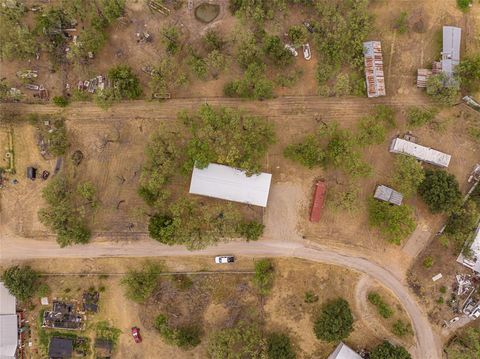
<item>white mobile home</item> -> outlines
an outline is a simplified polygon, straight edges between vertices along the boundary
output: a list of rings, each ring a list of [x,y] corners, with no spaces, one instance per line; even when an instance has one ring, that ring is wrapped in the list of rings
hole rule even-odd
[[[475,234],[474,240],[470,246],[470,252],[471,256],[465,256],[462,252],[457,259],[457,263],[458,262],[467,267],[480,274],[480,225],[479,225]]]
[[[448,167],[451,159],[451,155],[446,154],[428,147],[422,146],[412,142],[399,138],[395,138],[392,142],[390,148],[390,152],[408,155],[416,158],[421,161],[442,167]]]

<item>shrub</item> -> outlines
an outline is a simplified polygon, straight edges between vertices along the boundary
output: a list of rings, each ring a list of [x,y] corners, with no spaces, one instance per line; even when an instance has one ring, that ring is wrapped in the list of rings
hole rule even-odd
[[[409,324],[402,321],[402,320],[398,320],[393,324],[392,329],[392,333],[399,337],[403,337],[411,332],[411,329]],[[443,302],[443,297],[442,300]]]
[[[472,5],[472,0],[457,0],[457,5],[459,8],[461,10],[465,12],[469,10],[471,3]]]
[[[447,290],[447,287],[445,286],[441,286],[439,290],[441,292],[439,293],[446,294]]]
[[[392,344],[387,341],[385,341],[373,349],[370,353],[370,359],[411,359],[411,357],[407,350],[401,346],[396,346]]]
[[[294,47],[299,47],[307,42],[308,38],[308,33],[306,28],[302,25],[293,25],[288,31],[288,36]]]
[[[131,100],[139,98],[142,94],[140,83],[137,77],[129,66],[125,65],[118,65],[108,70],[108,77],[112,84],[112,88],[110,89],[112,92],[114,100]]]
[[[467,58],[463,59],[455,69],[455,75],[460,81],[461,86],[467,91],[472,93],[477,92],[480,88],[480,53]]]
[[[285,334],[281,333],[274,333],[269,334],[267,338],[267,353],[269,359],[295,359],[296,355],[291,344],[289,336]]]
[[[38,283],[39,273],[34,270],[29,266],[20,266],[16,265],[6,269],[0,277],[4,284],[10,293],[21,301],[26,301],[30,299],[34,294],[38,287]]]
[[[51,292],[51,290],[48,284],[44,283],[40,285],[39,284],[36,294],[40,297],[44,297],[48,296]]]
[[[44,134],[46,142],[48,143],[48,149],[51,154],[55,156],[59,156],[64,155],[66,151],[69,146],[69,144],[65,122],[62,120],[55,120],[53,124],[53,128],[49,131]]]
[[[386,130],[384,125],[375,118],[371,116],[369,116],[360,119],[358,126],[359,126],[358,131],[357,140],[360,146],[365,146],[377,144],[381,144],[385,140],[386,134]]]
[[[207,63],[204,58],[201,57],[195,54],[192,54],[189,59],[188,63],[192,70],[195,75],[200,79],[204,80],[207,78],[208,70]]]
[[[274,269],[273,265],[270,260],[266,259],[261,259],[255,263],[255,272],[253,280],[254,285],[256,286],[260,294],[264,296],[268,294],[273,286],[274,274]]]
[[[258,240],[262,235],[265,227],[263,224],[255,221],[244,221],[239,224],[239,226],[238,231],[241,236],[247,239],[247,241],[253,240],[254,241]]]
[[[459,100],[460,90],[459,80],[449,78],[446,74],[442,72],[442,73],[430,76],[427,81],[426,88],[426,93],[441,104],[449,106],[452,106]]]
[[[424,268],[428,269],[432,267],[434,263],[433,257],[429,256],[428,256],[424,258],[423,263]]]
[[[225,85],[224,90],[225,95],[231,97],[237,96],[243,98],[248,98],[256,100],[263,100],[273,98],[273,82],[266,77],[265,72],[266,69],[264,64],[251,63],[248,67],[244,74],[242,79],[236,80]]]
[[[52,100],[55,105],[61,107],[66,107],[69,103],[69,99],[64,96],[54,96]]]
[[[337,342],[346,338],[349,336],[353,329],[353,319],[348,302],[341,298],[330,302],[323,306],[322,311],[315,321],[314,326],[314,331],[317,338],[329,342]]]
[[[180,35],[178,29],[174,26],[171,26],[164,28],[161,33],[162,35],[162,41],[166,48],[166,52],[171,55],[174,55],[179,51],[180,47]]]
[[[225,42],[217,31],[213,29],[208,29],[203,38],[204,45],[206,50],[209,52],[216,50],[221,51],[225,45]]]
[[[174,244],[174,234],[175,228],[173,224],[173,218],[169,216],[165,215],[156,214],[151,216],[149,222],[148,229],[150,237],[157,240],[162,243],[167,244]]]
[[[285,48],[279,36],[271,35],[265,35],[263,42],[263,48],[265,55],[269,57],[276,66],[281,66],[282,68],[289,65],[293,62],[293,57],[289,50]]]
[[[228,328],[222,329],[213,334],[208,343],[208,353],[211,359],[222,359],[245,358],[263,358],[266,356],[267,348],[266,342],[258,325],[254,323],[248,324],[244,322],[240,322],[238,325],[232,328]]]
[[[302,142],[295,144],[291,144],[286,147],[284,151],[284,156],[289,159],[298,162],[304,166],[311,169],[315,167],[323,165],[325,162],[325,153],[321,147],[317,138],[313,135],[308,135]]]
[[[432,213],[445,212],[451,212],[457,209],[461,203],[462,197],[457,180],[456,180],[455,176],[443,170],[427,170],[425,173],[425,178],[419,186],[419,192],[420,194]]]
[[[306,291],[304,295],[304,302],[307,303],[313,303],[318,301],[319,299],[318,295],[314,294],[314,292],[310,291]]]
[[[382,298],[378,293],[374,292],[369,292],[368,297],[369,302],[376,306],[378,313],[384,318],[386,319],[391,318],[394,312],[390,307]]]
[[[390,203],[379,201],[374,199],[370,199],[368,204],[369,222],[372,227],[377,227],[382,236],[390,242],[398,245],[416,229],[416,223],[411,208],[405,205],[398,206],[388,204]]]
[[[395,161],[395,170],[393,178],[393,184],[395,189],[396,189],[404,195],[404,197],[408,197],[416,193],[420,185],[423,181],[425,177],[425,172],[422,166],[421,162],[417,161],[415,158],[407,156],[398,156]]]
[[[474,201],[470,199],[460,208],[453,211],[447,221],[444,232],[445,236],[454,241],[456,251],[459,252],[464,247],[471,247],[465,243],[472,239],[472,235],[477,226],[480,213],[477,205]]]
[[[121,283],[125,289],[125,296],[129,299],[136,302],[141,303],[145,302],[151,295],[157,286],[159,275],[161,271],[160,266],[152,263],[148,263],[143,270],[129,270],[127,274],[122,278]]]
[[[408,30],[408,16],[407,12],[404,11],[403,10],[395,20],[394,24],[394,28],[401,34],[405,34]]]
[[[177,346],[183,349],[190,349],[196,346],[201,343],[200,336],[200,330],[195,326],[190,327],[172,328],[168,323],[166,316],[161,314],[156,317],[154,324],[155,328],[157,329],[164,340],[169,344]]]
[[[95,333],[96,339],[105,340],[112,342],[115,347],[118,343],[118,340],[122,332],[121,330],[112,326],[106,321],[100,321],[96,323],[95,328]]]
[[[407,111],[407,120],[408,124],[414,127],[419,127],[429,123],[435,118],[436,112],[434,109],[430,109],[417,107],[410,107]]]

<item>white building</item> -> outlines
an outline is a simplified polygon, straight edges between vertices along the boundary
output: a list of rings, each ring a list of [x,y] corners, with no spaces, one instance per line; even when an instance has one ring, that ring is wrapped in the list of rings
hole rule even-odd
[[[462,254],[460,254],[456,261],[480,274],[480,225],[479,225],[475,234],[475,237],[470,247],[470,249],[472,256],[470,257],[466,257]]]
[[[395,153],[403,154],[412,156],[418,159],[418,160],[442,167],[448,167],[451,159],[451,155],[446,154],[428,147],[422,146],[413,142],[408,141],[400,138],[395,138],[392,142],[390,148],[390,152]]]
[[[362,359],[360,355],[358,354],[346,345],[345,344],[341,342],[336,348],[334,351],[327,359]]]
[[[8,289],[4,286],[3,282],[0,282],[0,359],[14,359],[18,344],[18,320],[16,312],[16,298],[9,293]]]
[[[443,46],[441,63],[442,65],[442,70],[447,76],[452,76],[455,68],[460,62],[460,56],[461,34],[461,28],[454,27],[450,26],[443,26]]]
[[[247,176],[245,172],[231,167],[215,164],[209,164],[205,169],[199,169],[194,166],[190,188],[190,193],[237,202],[265,207],[267,204],[272,175],[267,173],[261,173],[258,175]]]

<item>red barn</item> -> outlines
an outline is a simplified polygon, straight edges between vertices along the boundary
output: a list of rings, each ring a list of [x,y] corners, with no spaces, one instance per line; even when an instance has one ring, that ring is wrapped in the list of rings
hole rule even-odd
[[[326,191],[326,186],[324,182],[320,181],[316,183],[313,200],[310,216],[310,221],[313,222],[317,222],[319,221],[321,217],[321,213],[324,206],[325,197]]]

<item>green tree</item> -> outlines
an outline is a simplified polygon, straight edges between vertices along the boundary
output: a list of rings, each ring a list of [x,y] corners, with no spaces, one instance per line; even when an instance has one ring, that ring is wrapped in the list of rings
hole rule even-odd
[[[386,133],[386,129],[382,122],[378,121],[375,117],[371,116],[361,118],[358,124],[358,132],[357,139],[358,143],[362,146],[367,146],[376,144],[380,144],[385,141]]]
[[[329,342],[337,342],[346,338],[349,336],[353,329],[353,317],[350,309],[349,304],[346,300],[340,298],[329,302],[323,306],[322,311],[316,319],[314,323],[314,331],[317,338]]]
[[[168,26],[163,29],[161,33],[162,37],[162,41],[166,48],[166,52],[171,55],[174,55],[179,51],[180,47],[180,34],[178,30],[175,26]]]
[[[480,357],[480,328],[471,327],[463,330],[452,340],[448,344],[445,349],[449,359],[467,359],[476,358]]]
[[[168,320],[166,316],[161,314],[156,317],[154,324],[155,327],[166,342],[171,345],[174,345],[186,350],[196,347],[201,342],[200,335],[200,330],[194,326],[186,327],[174,328],[169,325]]]
[[[410,107],[407,111],[407,123],[413,127],[420,127],[431,122],[435,118],[436,114],[436,109],[427,108],[415,107]]]
[[[185,171],[190,171],[194,165],[198,168],[205,168],[210,163],[218,163],[245,170],[249,174],[258,173],[260,169],[260,161],[264,156],[270,144],[274,144],[275,138],[272,126],[262,118],[251,116],[234,109],[220,107],[216,108],[203,104],[194,116],[185,113],[181,116],[185,123],[190,126],[192,137],[187,147],[187,160],[184,165]]]
[[[410,333],[411,332],[411,328],[409,324],[401,320],[396,320],[392,327],[392,333],[399,337],[403,337]]]
[[[115,347],[118,343],[118,341],[120,336],[122,332],[121,330],[112,326],[109,322],[105,321],[100,321],[95,324],[95,333],[96,339],[105,340],[110,341]]]
[[[449,239],[454,241],[456,251],[460,251],[466,242],[473,237],[472,235],[476,228],[480,217],[480,212],[477,205],[474,200],[469,200],[460,208],[452,212],[448,219],[443,233]]]
[[[306,28],[302,25],[295,25],[291,27],[290,27],[288,31],[288,36],[294,47],[299,47],[307,42],[308,38],[308,33]]]
[[[168,93],[176,89],[181,86],[186,84],[187,80],[185,74],[181,72],[176,62],[169,58],[163,58],[153,70],[151,74],[151,79],[149,85],[153,93],[157,93],[164,94]]]
[[[264,296],[269,294],[270,291],[273,286],[274,276],[275,273],[273,265],[271,261],[267,259],[261,259],[255,263],[255,272],[253,280],[254,285],[256,286],[260,294]]]
[[[149,263],[141,270],[129,270],[127,274],[122,278],[121,283],[125,290],[125,296],[131,300],[139,303],[143,303],[150,297],[157,286],[159,276],[161,269],[159,265],[153,263]]]
[[[398,156],[395,161],[395,168],[393,177],[392,181],[395,189],[396,189],[406,197],[408,197],[416,193],[420,185],[423,181],[425,177],[425,172],[420,162],[415,159],[415,158],[407,156]]]
[[[367,297],[369,302],[376,306],[378,312],[383,318],[387,319],[391,317],[394,313],[392,309],[383,299],[377,292],[370,292]]]
[[[16,265],[6,269],[0,277],[4,284],[11,294],[21,301],[26,301],[30,299],[34,294],[38,287],[38,282],[39,274],[29,266],[20,266]]]
[[[370,353],[370,358],[373,359],[411,359],[410,354],[406,350],[406,349],[401,346],[396,346],[385,341],[383,343],[375,347]]]
[[[247,33],[242,39],[239,45],[236,56],[238,62],[240,66],[246,69],[253,64],[259,65],[262,63],[261,50],[257,44],[257,42],[253,34]]]
[[[207,77],[208,72],[208,68],[207,63],[205,59],[193,53],[192,54],[189,59],[188,63],[192,70],[195,75],[200,79],[205,80]]]
[[[399,245],[401,241],[413,233],[416,227],[416,223],[411,208],[405,205],[398,206],[390,204],[386,202],[370,199],[368,205],[369,222],[371,226],[377,228],[382,236],[390,242]]]
[[[464,12],[468,11],[472,3],[472,0],[457,0],[457,5],[461,11],[462,10]]]
[[[426,90],[427,94],[440,103],[444,105],[452,106],[459,100],[460,90],[460,85],[458,80],[449,78],[445,73],[441,72],[440,74],[433,75],[428,78],[426,86]]]
[[[208,345],[208,353],[211,359],[236,359],[241,358],[266,359],[267,351],[267,344],[260,328],[256,323],[247,324],[246,322],[240,322],[236,327],[221,329],[213,334],[209,340]]]
[[[290,337],[287,334],[274,332],[267,335],[267,353],[269,359],[296,359],[296,354],[294,350],[290,341]]]
[[[175,244],[175,229],[173,219],[172,217],[165,215],[156,214],[150,218],[148,228],[149,233],[151,238],[155,239],[162,243],[167,244]]]
[[[456,77],[460,79],[460,83],[463,88],[467,91],[472,93],[477,92],[480,88],[480,53],[467,58],[463,59],[455,69],[455,73]]]
[[[66,151],[70,144],[68,138],[65,123],[62,119],[53,121],[53,126],[50,131],[49,131],[44,134],[46,142],[48,143],[48,149],[51,154],[55,156],[60,156],[64,155]]]
[[[118,65],[108,70],[108,77],[112,84],[113,99],[118,100],[125,100],[123,99],[131,100],[139,98],[142,94],[140,83],[137,77],[129,66],[125,65]]]
[[[267,78],[265,73],[266,69],[264,64],[251,63],[248,67],[243,76],[243,78],[227,83],[224,88],[224,92],[226,96],[232,97],[236,96],[244,98],[248,98],[256,100],[263,100],[273,98],[273,82]]]
[[[6,12],[12,9],[1,6],[0,11],[0,59],[11,61],[15,59],[24,60],[34,57],[39,48],[39,45],[35,38],[35,36],[20,20],[24,13],[23,10],[14,14]]]
[[[295,144],[291,144],[286,147],[284,151],[284,155],[285,157],[301,164],[306,167],[311,169],[315,167],[321,166],[325,164],[325,153],[315,135],[309,135],[303,139],[303,141]]]
[[[443,170],[426,170],[425,174],[425,178],[419,187],[419,192],[422,198],[428,206],[432,213],[445,212],[451,212],[457,209],[461,203],[462,197],[457,180],[456,180],[455,176]]]
[[[282,68],[289,65],[293,62],[293,57],[289,50],[285,48],[279,36],[271,35],[266,35],[263,40],[263,49],[266,56],[277,66],[281,66]]]
[[[238,229],[238,233],[249,241],[251,240],[254,241],[258,240],[262,235],[265,227],[263,224],[253,220],[251,221],[242,221],[239,225]]]
[[[64,96],[54,96],[52,100],[55,105],[59,107],[66,107],[69,103],[69,99]]]
[[[207,56],[205,60],[211,74],[213,78],[217,78],[222,71],[227,67],[227,58],[218,50],[212,50]]]

